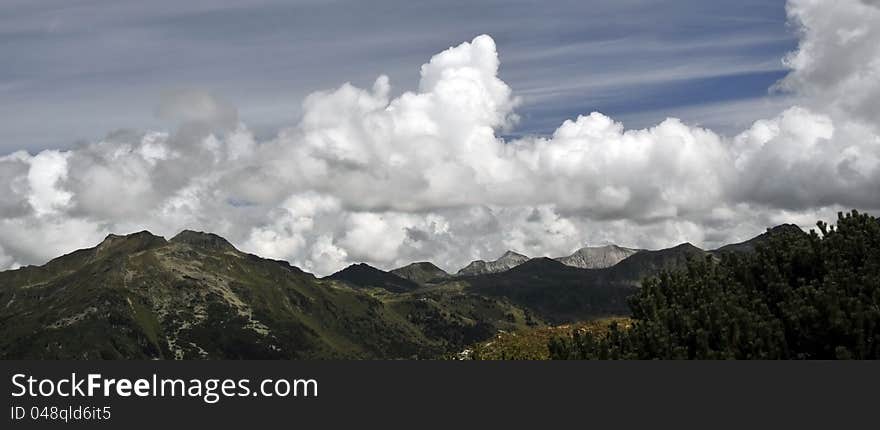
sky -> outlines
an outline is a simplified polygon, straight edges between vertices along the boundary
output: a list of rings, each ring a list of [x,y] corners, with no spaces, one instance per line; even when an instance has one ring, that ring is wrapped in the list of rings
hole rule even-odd
[[[687,241],[706,248],[750,238],[776,223],[794,222],[807,228],[850,207],[868,211],[880,208],[880,8],[877,0],[611,1],[349,2],[341,1],[131,2],[10,0],[0,5],[0,236],[0,269],[40,263],[76,248],[91,247],[108,234],[148,230],[168,237],[185,228],[217,232],[245,251],[284,260],[322,275],[359,261],[387,269],[424,259],[454,271],[476,258],[493,259],[510,249],[532,256],[563,256],[582,246],[608,244],[657,249]]]
[[[96,140],[117,129],[168,130],[174,126],[154,114],[164,92],[195,88],[208,91],[236,106],[242,119],[263,138],[301,117],[301,99],[315,90],[333,88],[347,81],[365,87],[381,74],[389,75],[397,94],[418,84],[418,67],[435,53],[481,34],[490,34],[497,43],[503,67],[499,75],[524,99],[518,110],[522,121],[510,132],[515,135],[550,133],[565,119],[597,109],[637,128],[656,124],[672,112],[692,122],[736,132],[763,111],[776,108],[767,89],[787,72],[779,59],[796,45],[796,37],[787,26],[783,1],[758,0],[736,2],[674,1],[428,1],[252,1],[191,2],[167,1],[133,2],[68,0],[52,1],[7,0],[0,4],[0,57],[5,59],[0,75],[0,155],[23,149],[67,148],[79,142]],[[735,116],[724,107],[740,101]]]

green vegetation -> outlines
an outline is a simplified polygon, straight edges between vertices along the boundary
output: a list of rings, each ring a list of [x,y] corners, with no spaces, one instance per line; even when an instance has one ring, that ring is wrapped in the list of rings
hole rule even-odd
[[[836,229],[820,221],[816,231],[805,234],[798,229],[783,229],[754,246],[754,253],[721,253],[720,261],[713,257],[693,258],[684,269],[667,271],[644,281],[642,287],[630,300],[632,323],[628,327],[613,323],[605,333],[575,332],[570,336],[554,338],[549,345],[551,358],[563,359],[880,359],[880,220],[854,211],[839,217]]]
[[[360,264],[335,278],[319,279],[284,262],[264,259],[238,251],[221,237],[211,234],[185,231],[169,241],[146,232],[123,236],[111,235],[95,248],[80,250],[56,259],[43,266],[0,272],[0,358],[45,359],[172,359],[429,358],[437,358],[494,335],[498,330],[515,330],[543,323],[505,299],[471,294],[455,284],[426,288],[392,274]]]
[[[557,326],[545,326],[509,332],[505,331],[500,332],[488,341],[481,342],[473,346],[461,357],[476,360],[550,360],[549,343],[555,339],[564,338],[570,338],[576,334],[581,337],[587,333],[594,336],[601,336],[606,334],[612,325],[626,327],[629,323],[628,318],[604,318],[598,320],[568,324]]]
[[[0,273],[0,358],[80,359],[113,358],[371,358],[436,357],[448,348],[444,343],[427,339],[418,327],[406,321],[377,298],[333,281],[322,281],[286,263],[258,258],[238,251],[219,236],[186,231],[171,241],[144,232],[126,236],[110,236],[96,248],[77,251],[40,267],[30,267]]]
[[[459,351],[466,346],[489,338],[500,331],[515,331],[543,325],[543,321],[535,317],[530,311],[516,306],[505,298],[489,297],[466,292],[454,284],[425,291],[415,294],[389,298],[388,302],[391,308],[412,324],[418,327],[427,338],[433,341],[440,342],[447,346],[446,352]]]

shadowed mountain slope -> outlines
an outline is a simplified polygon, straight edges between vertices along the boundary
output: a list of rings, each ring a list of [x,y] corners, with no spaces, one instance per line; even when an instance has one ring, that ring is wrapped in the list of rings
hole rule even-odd
[[[607,282],[601,270],[581,269],[565,265],[553,259],[543,257],[533,259],[507,271],[493,274],[488,274],[465,279],[469,286],[469,291],[493,297],[505,297],[520,306],[535,311],[540,318],[554,322],[562,322],[589,319],[607,315],[619,315],[628,313],[626,299],[634,290],[633,286],[625,283]]]
[[[725,245],[711,252],[718,254],[722,254],[728,252],[753,252],[758,245],[765,243],[772,237],[777,235],[784,234],[806,235],[807,233],[795,224],[784,224],[768,229],[766,232],[746,241],[734,244]]]
[[[675,247],[661,250],[644,250],[636,253],[615,265],[604,270],[603,275],[610,281],[633,285],[637,285],[643,278],[655,275],[664,270],[671,270],[685,266],[688,259],[697,258],[705,258],[709,253],[689,243],[684,243]]]
[[[342,281],[357,288],[381,288],[396,293],[402,293],[414,290],[420,286],[417,283],[401,277],[393,273],[387,272],[373,267],[367,264],[359,263],[350,266],[323,279],[328,279]]]

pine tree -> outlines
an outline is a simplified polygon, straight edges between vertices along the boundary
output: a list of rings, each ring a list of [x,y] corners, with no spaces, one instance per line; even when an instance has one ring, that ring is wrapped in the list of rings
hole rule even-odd
[[[874,217],[853,211],[847,214],[839,214],[836,228],[820,221],[810,234],[788,231],[773,235],[752,254],[731,254],[690,261],[685,269],[661,274],[643,281],[641,289],[629,300],[633,323],[627,330],[615,327],[606,334],[576,333],[569,339],[554,339],[550,344],[551,357],[560,359],[880,359],[880,221]]]

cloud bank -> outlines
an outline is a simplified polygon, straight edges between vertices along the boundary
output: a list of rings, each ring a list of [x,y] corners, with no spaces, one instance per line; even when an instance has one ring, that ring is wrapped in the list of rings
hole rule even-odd
[[[391,99],[390,79],[381,75],[368,90],[345,84],[334,90],[313,93],[304,100],[302,121],[260,142],[238,118],[235,108],[205,92],[189,90],[166,94],[156,113],[179,122],[174,133],[120,131],[70,150],[46,150],[34,155],[22,151],[0,158],[0,266],[41,263],[54,256],[96,243],[110,232],[121,233],[144,229],[169,236],[186,227],[221,233],[243,250],[287,261],[322,275],[361,260],[386,268],[428,259],[453,270],[476,258],[494,258],[508,248],[531,255],[563,255],[583,245],[612,242],[631,247],[667,247],[686,240],[707,247],[752,236],[775,223],[792,221],[807,225],[842,208],[878,209],[880,199],[880,8],[868,1],[789,0],[788,14],[800,33],[800,47],[783,60],[792,71],[777,86],[794,94],[797,104],[730,137],[670,118],[651,128],[632,130],[596,111],[564,122],[552,135],[506,140],[499,136],[518,122],[516,93],[499,77],[500,61],[493,38],[483,35],[438,54],[421,67],[418,88]]]

